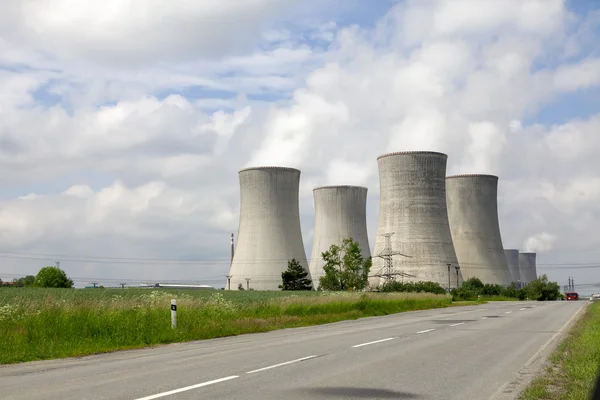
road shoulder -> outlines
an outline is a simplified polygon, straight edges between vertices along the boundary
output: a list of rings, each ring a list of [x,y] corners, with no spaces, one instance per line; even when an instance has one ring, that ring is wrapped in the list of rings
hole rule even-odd
[[[503,385],[489,400],[513,400],[519,398],[520,395],[545,368],[549,363],[549,358],[566,337],[570,331],[585,313],[588,306],[587,302],[541,347],[539,351],[534,354],[517,373],[515,378]]]

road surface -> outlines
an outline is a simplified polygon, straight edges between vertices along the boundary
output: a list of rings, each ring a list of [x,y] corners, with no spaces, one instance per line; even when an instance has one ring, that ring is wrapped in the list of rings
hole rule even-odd
[[[479,306],[457,307],[367,318],[325,325],[193,342],[72,359],[26,363],[0,367],[0,391],[3,400],[126,399],[130,400],[237,399],[440,399],[512,399],[534,369],[536,360],[552,347],[546,344],[558,341],[585,302],[495,302]]]

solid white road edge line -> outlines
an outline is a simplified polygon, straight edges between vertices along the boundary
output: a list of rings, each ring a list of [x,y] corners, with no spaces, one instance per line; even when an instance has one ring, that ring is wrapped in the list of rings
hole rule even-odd
[[[464,324],[465,324],[465,322],[460,322],[462,323],[457,323],[449,325],[452,327],[454,326],[458,326]]]
[[[191,390],[205,386],[234,379],[240,376],[234,375],[235,376],[230,376],[210,381],[205,382],[198,384],[181,388],[149,396],[141,398],[135,400],[150,400],[175,394],[186,391]]]
[[[435,331],[435,329],[427,329],[429,330],[425,330],[417,332],[415,333],[419,334],[426,333],[428,332]]]
[[[374,344],[391,340],[395,339],[395,337],[391,337],[389,338],[383,339],[375,341],[364,343],[352,346],[350,347],[355,348],[356,348],[369,345]]]
[[[250,374],[278,367],[288,365],[294,363],[303,361],[317,357],[317,355],[312,355],[310,356],[301,358],[281,363],[273,365],[258,369],[246,372],[248,374]]]

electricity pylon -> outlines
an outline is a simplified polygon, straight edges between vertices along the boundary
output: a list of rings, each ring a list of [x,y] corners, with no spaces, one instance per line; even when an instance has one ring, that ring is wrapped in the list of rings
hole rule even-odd
[[[405,257],[412,258],[411,256],[398,252],[393,251],[391,241],[391,236],[395,233],[394,232],[390,233],[386,233],[381,236],[385,236],[385,244],[384,248],[381,253],[375,256],[383,259],[384,263],[383,267],[376,273],[371,277],[378,277],[384,279],[384,284],[395,280],[397,276],[408,277],[414,278],[416,276],[409,274],[405,273],[402,271],[396,271],[394,267],[393,256],[398,255]]]

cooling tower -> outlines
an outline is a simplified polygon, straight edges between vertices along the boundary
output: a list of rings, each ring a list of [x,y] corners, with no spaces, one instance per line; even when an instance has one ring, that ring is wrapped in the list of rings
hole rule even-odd
[[[516,284],[521,281],[520,275],[519,262],[519,251],[512,249],[506,249],[504,250],[506,261],[507,261],[510,277],[512,282]]]
[[[511,281],[510,273],[504,251],[499,227],[497,201],[498,176],[489,175],[459,175],[447,177],[446,182],[447,205],[451,232],[456,253],[464,278],[478,277],[483,283],[509,285]]]
[[[294,258],[307,270],[307,262],[301,232],[299,213],[299,189],[300,171],[292,168],[278,167],[257,167],[244,169],[239,172],[241,200],[238,240],[229,274],[231,278],[230,284],[231,290],[237,290],[239,284],[257,290],[277,290],[282,283],[281,273],[287,269],[288,261]]]
[[[408,258],[399,255],[393,256],[394,270],[415,276],[413,278],[396,276],[396,280],[413,281],[434,281],[447,288],[449,281],[452,287],[456,286],[456,269],[457,261],[450,232],[446,205],[445,178],[447,155],[441,153],[424,151],[410,151],[385,154],[378,157],[378,163],[380,183],[380,209],[378,231],[373,257],[371,276],[384,268],[384,260],[377,256],[387,252],[384,234],[393,233],[390,239],[392,253],[400,253],[412,257]],[[376,286],[383,281],[375,277],[370,279],[371,286]],[[447,266],[448,262],[452,264],[450,274]],[[459,281],[463,275],[459,273]]]
[[[323,269],[324,263],[321,254],[329,249],[332,244],[341,245],[344,238],[351,237],[359,246],[365,259],[370,257],[366,220],[366,208],[367,188],[355,186],[327,186],[314,189],[315,219],[314,238],[310,263],[310,271],[314,287],[319,288],[319,277],[324,274]]]
[[[519,261],[520,277],[523,283],[527,284],[536,279],[537,279],[536,260],[536,253],[531,252],[519,253]]]

